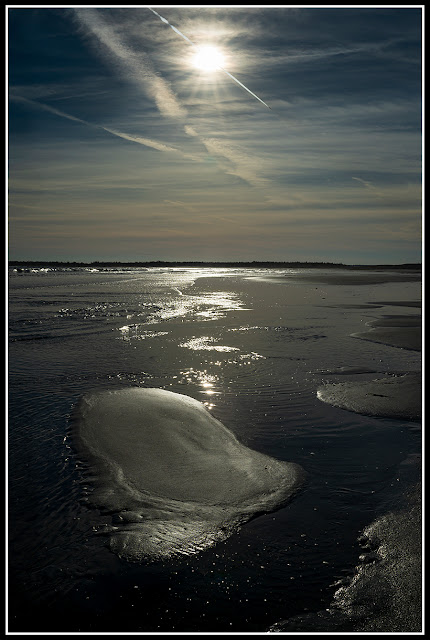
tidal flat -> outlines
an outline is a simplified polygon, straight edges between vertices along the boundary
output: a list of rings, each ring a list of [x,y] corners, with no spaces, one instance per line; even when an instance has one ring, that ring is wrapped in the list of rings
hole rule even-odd
[[[380,268],[374,270],[179,266],[74,268],[42,266],[29,269],[10,268],[9,283],[8,606],[9,632],[266,633],[270,631],[421,631],[421,350],[421,275],[415,270]],[[257,478],[263,506],[211,538],[180,548],[173,529],[170,552],[131,558],[111,541],[122,527],[144,535],[139,540],[147,550],[151,519],[166,494],[180,505],[198,500],[202,510],[225,507],[229,486],[245,495],[245,484],[238,484],[237,461],[223,473],[229,446],[248,460],[250,472],[265,460],[278,469],[303,469],[303,483],[277,500],[267,499],[274,486]],[[127,488],[151,493],[145,509],[124,501],[124,487],[103,470],[76,440],[76,415],[85,398],[128,398],[120,417],[113,415],[114,403],[91,415],[91,431],[97,439],[97,420],[111,435],[122,422],[131,427],[127,412],[141,391],[151,389],[188,398],[199,415],[189,436],[193,444],[184,448],[174,417],[163,417],[163,403],[151,409],[158,426],[147,441],[129,446],[117,436],[104,440],[138,476],[138,488],[132,477]],[[215,450],[200,456],[215,422]],[[138,425],[149,424],[146,408],[131,418]],[[187,467],[169,467],[166,449],[175,465],[182,455]],[[391,385],[407,381],[408,388],[399,395]],[[398,411],[399,404],[413,404],[416,413]],[[156,442],[162,428],[163,443]]]

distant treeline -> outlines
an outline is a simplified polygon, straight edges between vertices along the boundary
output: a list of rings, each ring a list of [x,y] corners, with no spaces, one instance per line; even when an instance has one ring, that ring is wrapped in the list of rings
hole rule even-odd
[[[132,262],[116,262],[112,261],[106,262],[102,261],[84,262],[40,261],[9,261],[9,267],[63,267],[67,268],[82,267],[102,268],[143,267],[183,267],[248,268],[333,268],[370,270],[375,269],[403,269],[421,270],[423,266],[419,263],[393,264],[384,264],[364,265],[356,264],[352,265],[340,263],[322,262],[273,262],[267,261],[237,262],[215,262],[193,261],[172,262],[164,261]]]

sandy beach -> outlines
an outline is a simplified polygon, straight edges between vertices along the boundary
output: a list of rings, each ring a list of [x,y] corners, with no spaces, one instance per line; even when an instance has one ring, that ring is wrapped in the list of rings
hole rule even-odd
[[[355,337],[381,343],[390,345],[396,347],[420,351],[422,339],[422,322],[421,315],[416,314],[414,315],[387,315],[368,323],[369,328],[368,331],[351,334]]]
[[[384,272],[384,282],[375,283],[372,272],[354,272],[354,284],[340,273],[228,269],[163,269],[147,270],[22,272],[11,274],[10,404],[11,508],[10,616],[15,630],[119,631],[209,632],[287,630],[299,623],[304,631],[362,630],[371,619],[381,631],[420,629],[420,588],[416,554],[411,558],[406,549],[421,549],[414,522],[397,517],[394,508],[420,479],[420,351],[355,337],[372,329],[418,332],[421,281],[393,278]],[[185,430],[181,400],[167,420],[162,408],[133,400],[150,388],[198,403],[192,430]],[[102,465],[75,442],[72,417],[84,398],[101,398],[81,424],[93,434]],[[278,499],[271,489],[280,482],[264,479],[271,464],[274,470],[303,469],[307,480],[291,493],[287,486]],[[380,548],[372,540],[374,559],[368,571],[362,571],[360,538],[369,527],[383,535]],[[399,556],[403,559],[394,586],[389,580]],[[334,606],[337,582],[346,576],[341,597]],[[397,616],[399,600],[412,615]],[[361,608],[359,583],[369,596]],[[103,397],[131,399],[105,405]],[[207,430],[213,434],[214,449],[208,449]],[[259,500],[241,499],[250,490]],[[418,519],[421,501],[413,498]],[[379,599],[381,580],[387,586]]]

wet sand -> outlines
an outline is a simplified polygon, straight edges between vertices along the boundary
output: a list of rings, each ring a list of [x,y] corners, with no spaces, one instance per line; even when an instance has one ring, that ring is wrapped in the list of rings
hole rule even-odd
[[[414,308],[421,308],[422,304],[421,300],[401,301],[395,300],[397,301],[379,301],[370,303],[373,305],[396,306],[402,306]]]
[[[348,297],[342,299],[342,288],[336,287],[329,291],[313,285],[320,282],[332,285],[369,285],[369,298],[372,285],[393,282],[421,281],[421,274],[416,272],[375,271],[335,272],[322,273],[309,271],[305,273],[273,274],[247,278],[241,285],[243,290],[252,292],[254,287],[266,282],[265,299],[270,302],[287,296],[292,309],[295,305],[308,304],[309,313],[314,313],[314,305],[323,308],[342,307],[346,312],[360,309],[381,312],[381,316],[367,323],[368,330],[351,334],[348,336],[393,347],[415,351],[421,351],[421,314],[382,314],[393,306],[419,308],[422,302],[416,299],[407,301],[399,286],[399,300],[369,300],[365,303],[348,303]],[[337,407],[365,415],[418,421],[421,417],[421,372],[402,371],[398,366],[391,370],[380,370],[365,366],[355,367],[347,361],[339,361],[336,366],[319,373],[334,375],[360,375],[365,374],[386,375],[373,380],[340,382],[336,384],[326,384],[315,390],[318,398],[322,401]],[[222,289],[235,290],[235,279],[222,279]],[[309,320],[304,317],[303,324]]]
[[[409,349],[417,351],[421,351],[422,334],[421,315],[387,315],[366,324],[370,327],[368,331],[355,333],[351,336],[358,338],[381,343],[400,348]]]
[[[404,498],[401,505],[394,505],[390,511],[374,520],[363,532],[358,541],[362,550],[353,574],[340,579],[334,585],[338,587],[328,608],[281,621],[273,625],[268,631],[289,633],[314,631],[322,632],[356,632],[375,633],[400,632],[419,633],[422,629],[422,604],[421,600],[422,580],[421,549],[422,545],[421,488],[419,482]],[[403,466],[417,463],[406,459]],[[379,589],[373,588],[376,583]]]
[[[409,313],[407,298],[417,300],[419,283],[370,284],[365,274],[359,274],[365,286],[321,286],[304,280],[267,282],[231,277],[206,278],[191,286],[192,276],[163,273],[146,279],[123,274],[95,287],[101,275],[87,274],[89,284],[71,291],[64,275],[56,274],[64,284],[32,298],[30,288],[16,296],[14,325],[26,341],[11,343],[14,386],[12,444],[14,489],[11,502],[15,539],[11,548],[14,587],[11,614],[15,630],[70,631],[154,632],[260,632],[276,621],[322,609],[328,617],[334,580],[353,569],[361,551],[353,547],[361,531],[392,509],[385,504],[388,491],[396,501],[407,484],[398,481],[398,464],[408,452],[420,449],[419,424],[365,416],[335,408],[317,399],[316,390],[325,382],[362,381],[385,377],[400,378],[410,369],[419,370],[420,353],[352,338],[350,333],[365,329],[365,322],[385,313]],[[139,465],[131,467],[126,441],[116,432],[119,421],[108,411],[112,429],[103,440],[104,452],[110,441],[114,455],[103,494],[95,484],[93,468],[82,468],[82,458],[71,451],[71,433],[63,440],[67,412],[81,394],[136,386],[166,388],[203,400],[216,418],[229,427],[242,444],[274,457],[301,464],[309,473],[309,482],[285,508],[252,520],[226,539],[231,529],[200,527],[202,520],[171,509],[166,515],[166,498],[152,495],[153,505],[136,504],[133,484],[142,471]],[[389,631],[401,605],[415,620],[404,623],[403,630],[419,629],[411,572],[420,561],[420,545],[413,546],[407,535],[419,531],[417,521],[388,519],[389,539],[378,526],[380,540],[400,550],[380,549],[394,561],[378,561],[388,581],[393,576],[393,586],[380,596],[381,577],[373,572],[352,599],[366,620],[381,631]],[[139,530],[148,541],[170,553],[179,536],[191,534],[193,542],[221,542],[198,553],[166,558],[136,566],[124,560],[128,544],[139,543]],[[183,503],[184,475],[176,466],[174,483],[169,481],[170,463],[182,459],[181,449],[169,437],[166,447],[146,449],[154,488],[173,489],[176,502]],[[219,469],[221,483],[210,482],[217,496],[228,479],[223,476],[227,438],[216,449],[214,479]],[[131,480],[126,486],[114,464],[124,447]],[[27,309],[25,320],[39,307],[40,325],[21,327],[22,308]],[[326,621],[319,618],[301,626],[304,632],[322,631]],[[203,441],[198,440],[183,452],[193,463],[206,456],[190,454]],[[169,468],[163,474],[153,455],[160,450]],[[194,483],[195,473],[187,484],[197,495],[206,488]],[[107,508],[86,509],[94,496]],[[52,303],[71,312],[54,317]],[[201,505],[200,514],[216,511],[211,505]],[[398,297],[405,309],[389,309]],[[141,558],[142,547],[136,544],[131,551]],[[98,332],[87,338],[89,324]],[[313,373],[325,369],[332,378]],[[167,280],[166,291],[156,283]],[[351,631],[360,628],[352,621]]]
[[[417,373],[408,373],[400,377],[395,376],[364,382],[350,382],[324,385],[317,390],[317,397],[322,401],[340,408],[366,415],[411,420],[419,420],[421,416],[421,375]]]
[[[340,588],[336,592],[331,606],[323,610],[282,621],[268,629],[273,632],[317,631],[336,632],[388,632],[392,631],[421,632],[422,569],[421,510],[421,485],[417,484],[414,491],[404,497],[406,504],[402,509],[395,508],[372,522],[364,531],[359,541],[363,550],[353,576],[339,581]],[[404,421],[420,421],[422,410],[422,373],[415,372],[390,373],[384,377],[366,381],[341,382],[333,384],[325,384],[317,389],[317,396],[321,401],[346,410],[374,417],[392,418]],[[386,315],[367,323],[368,331],[350,334],[354,337],[396,348],[421,351],[422,315]],[[345,309],[373,309],[391,306],[421,308],[421,301],[391,300],[370,302],[366,305],[340,304]],[[364,273],[363,279],[359,276],[339,278],[335,275],[320,280],[328,284],[374,284],[377,280]],[[319,373],[330,375],[357,375],[378,373],[364,367],[339,366]],[[412,461],[407,459],[402,464],[406,465]],[[372,616],[367,615],[367,611],[374,611]],[[373,589],[378,583],[378,590]]]
[[[302,269],[299,274],[292,269],[290,273],[285,275],[269,274],[264,276],[265,280],[274,282],[284,280],[333,285],[367,285],[380,284],[392,282],[417,282],[421,281],[421,273],[418,271],[400,270],[350,271],[330,271],[325,273],[318,270],[314,272],[311,270],[305,274]]]

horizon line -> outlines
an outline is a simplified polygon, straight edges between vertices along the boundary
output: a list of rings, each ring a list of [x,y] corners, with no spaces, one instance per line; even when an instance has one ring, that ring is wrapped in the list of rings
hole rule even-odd
[[[134,260],[130,261],[120,260],[95,260],[91,261],[85,260],[36,260],[14,259],[8,261],[8,265],[23,265],[27,264],[32,265],[38,264],[91,266],[92,265],[123,265],[136,266],[159,265],[220,265],[222,266],[231,265],[325,265],[352,267],[356,267],[360,266],[367,267],[403,267],[407,266],[422,267],[422,262],[386,263],[348,263],[324,261],[302,260],[244,260],[240,261],[234,260]]]

